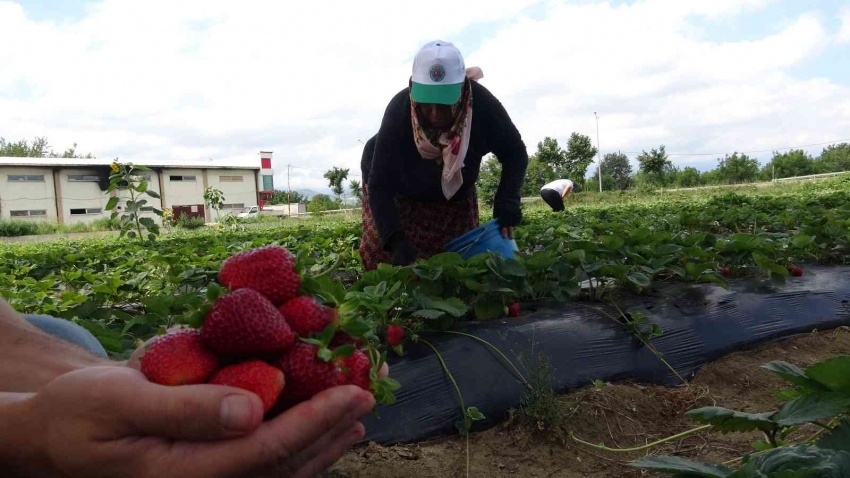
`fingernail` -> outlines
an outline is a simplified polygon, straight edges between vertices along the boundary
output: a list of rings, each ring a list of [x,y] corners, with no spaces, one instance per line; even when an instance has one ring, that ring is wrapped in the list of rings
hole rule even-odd
[[[252,427],[253,421],[253,403],[251,399],[244,395],[235,394],[226,396],[221,403],[221,424],[224,429],[232,431],[245,431]]]

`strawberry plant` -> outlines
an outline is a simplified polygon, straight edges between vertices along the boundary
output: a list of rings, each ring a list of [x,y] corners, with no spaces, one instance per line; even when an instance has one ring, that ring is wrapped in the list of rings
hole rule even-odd
[[[159,194],[149,189],[147,180],[142,178],[138,175],[138,171],[151,171],[146,166],[119,163],[116,161],[111,164],[112,173],[109,177],[110,182],[106,192],[113,193],[118,191],[118,195],[111,197],[105,206],[105,210],[115,210],[119,203],[120,199],[120,192],[127,192],[131,198],[125,202],[126,212],[120,215],[120,233],[122,238],[125,234],[131,239],[136,238],[143,243],[147,240],[154,241],[159,234],[159,226],[151,217],[142,217],[143,213],[150,212],[162,217],[162,210],[147,205],[147,200],[142,197],[146,196],[160,200]],[[119,213],[114,211],[111,217],[113,221],[119,218]]]
[[[803,369],[783,361],[771,362],[763,366],[795,386],[779,395],[787,400],[780,410],[762,413],[747,413],[719,407],[705,407],[687,412],[688,416],[699,422],[709,425],[711,429],[722,433],[760,431],[765,436],[765,441],[753,443],[757,451],[742,458],[740,469],[734,470],[724,465],[706,464],[678,457],[662,456],[645,457],[632,463],[634,467],[664,472],[676,476],[698,476],[710,478],[805,477],[837,478],[850,476],[850,374],[850,356],[841,356],[820,362]],[[806,424],[819,426],[819,431],[802,443],[797,444],[784,442],[788,432]]]

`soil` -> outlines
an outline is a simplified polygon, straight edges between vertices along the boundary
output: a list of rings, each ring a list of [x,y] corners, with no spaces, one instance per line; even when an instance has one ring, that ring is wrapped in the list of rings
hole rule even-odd
[[[487,431],[471,434],[469,438],[469,476],[490,477],[566,478],[581,477],[639,477],[662,476],[629,467],[630,461],[645,455],[674,455],[718,463],[738,458],[753,450],[750,443],[763,438],[759,432],[722,434],[708,431],[699,433],[640,452],[616,453],[598,450],[576,443],[570,437],[570,433],[587,442],[618,448],[641,446],[700,425],[683,416],[688,409],[715,405],[747,412],[764,412],[778,409],[783,402],[773,395],[789,384],[760,366],[773,360],[783,360],[801,367],[835,356],[850,354],[850,328],[844,327],[835,330],[814,332],[731,354],[702,368],[688,386],[674,388],[632,383],[605,384],[600,387],[590,386],[555,398],[560,415],[559,426],[549,426],[541,422],[535,423],[517,412],[506,422]],[[328,478],[448,478],[466,476],[466,440],[460,436],[451,436],[423,443],[385,447],[372,443],[354,449],[322,476]],[[787,438],[802,440],[818,432],[818,428],[808,424]]]

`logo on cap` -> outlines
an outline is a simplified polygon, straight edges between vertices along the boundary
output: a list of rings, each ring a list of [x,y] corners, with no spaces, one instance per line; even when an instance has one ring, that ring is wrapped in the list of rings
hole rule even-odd
[[[441,82],[446,76],[446,71],[444,67],[439,64],[434,64],[429,70],[429,75],[432,81],[437,82]]]

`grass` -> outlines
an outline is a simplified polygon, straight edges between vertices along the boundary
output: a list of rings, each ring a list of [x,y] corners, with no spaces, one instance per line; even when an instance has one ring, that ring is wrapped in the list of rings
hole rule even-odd
[[[92,232],[101,231],[118,230],[117,223],[107,218],[101,218],[89,223],[79,222],[70,225],[44,221],[18,220],[0,220],[0,237],[15,237],[19,236]]]

